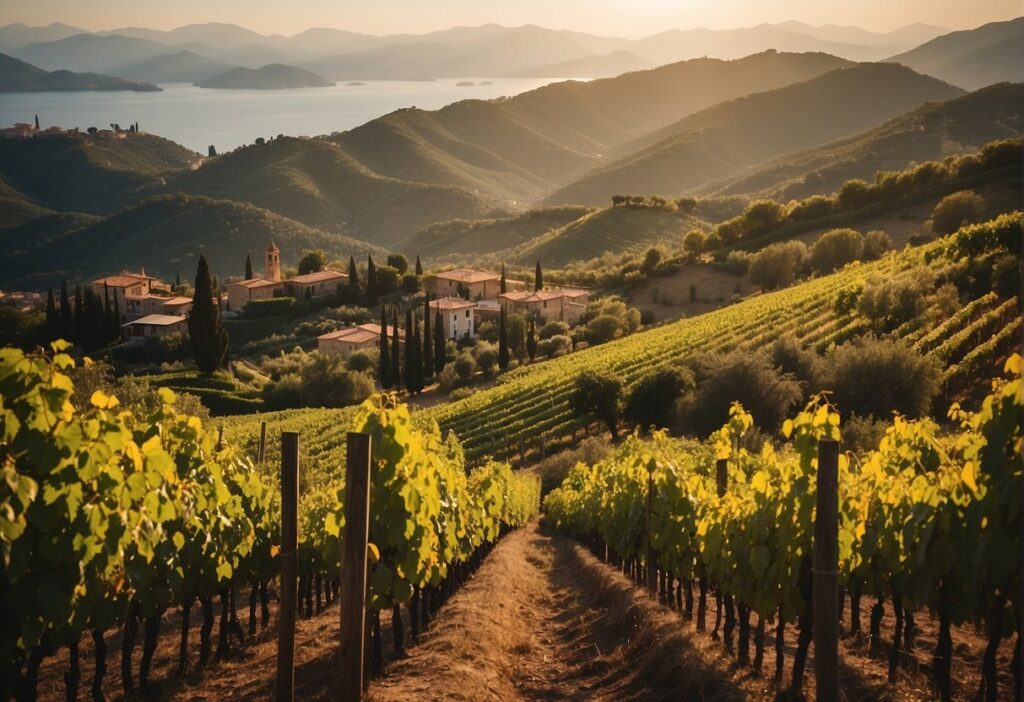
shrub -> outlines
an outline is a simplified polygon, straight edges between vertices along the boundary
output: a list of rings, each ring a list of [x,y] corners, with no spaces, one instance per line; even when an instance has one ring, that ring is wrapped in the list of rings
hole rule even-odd
[[[833,399],[843,414],[887,419],[893,411],[914,418],[926,415],[939,389],[941,370],[934,360],[921,355],[901,341],[868,336],[843,345],[834,350],[827,359],[828,372],[827,385],[833,392]]]
[[[834,311],[837,316],[843,316],[853,312],[856,308],[861,292],[861,288],[849,288],[838,291],[833,306]]]
[[[753,416],[758,427],[770,432],[777,431],[786,417],[803,397],[799,382],[775,368],[765,354],[735,351],[724,356],[704,358],[698,361],[698,380],[696,393],[686,412],[685,428],[704,438],[727,422],[729,409],[734,401],[739,401]]]
[[[592,371],[588,370],[577,375],[569,400],[574,413],[579,417],[590,416],[604,423],[608,428],[614,441],[618,439],[618,425],[622,410],[622,380],[606,371]]]
[[[454,369],[459,379],[465,381],[470,379],[477,370],[476,362],[472,355],[468,352],[462,352],[454,361]]]
[[[703,252],[705,248],[707,237],[705,233],[698,229],[690,231],[684,238],[683,243],[683,248],[686,253],[692,255],[696,255]]]
[[[554,336],[559,335],[567,336],[569,333],[569,325],[564,322],[558,321],[551,321],[542,326],[538,333],[540,339],[548,339]]]
[[[592,465],[606,458],[612,448],[610,443],[604,436],[588,436],[581,441],[573,448],[556,454],[547,458],[539,463],[536,470],[541,478],[543,494],[561,485],[570,470],[581,462],[588,465]]]
[[[249,302],[245,305],[242,316],[247,319],[259,319],[284,315],[292,311],[293,306],[297,303],[295,297],[278,297],[265,300],[257,300]]]
[[[803,347],[793,335],[787,335],[776,340],[771,347],[769,352],[772,365],[784,373],[790,375],[801,383],[805,392],[811,392],[819,390],[822,376],[822,359],[815,351]]]
[[[741,251],[730,251],[727,256],[723,265],[726,272],[735,276],[741,276],[746,275],[750,267],[752,258],[751,254]]]
[[[985,215],[985,200],[979,195],[969,190],[954,193],[943,198],[935,207],[932,213],[932,230],[938,234],[950,234],[956,231],[962,226],[979,222],[983,220]]]
[[[891,331],[923,312],[925,305],[925,291],[930,285],[930,274],[925,270],[919,275],[912,271],[894,278],[887,278],[876,274],[868,278],[857,302],[857,312],[869,321],[873,329],[879,333]]]
[[[587,323],[586,327],[585,338],[589,344],[594,345],[608,342],[618,337],[621,333],[619,319],[611,314],[602,314]]]
[[[888,424],[886,420],[869,417],[861,417],[854,414],[843,418],[842,425],[842,442],[844,450],[852,451],[856,456],[864,456],[877,448],[885,434]]]
[[[486,375],[491,375],[498,361],[498,350],[493,343],[481,341],[475,345],[473,352],[473,357],[478,368]]]
[[[992,265],[991,284],[992,290],[1001,296],[1008,297],[1021,294],[1022,275],[1021,270],[1021,258],[1012,254],[1005,254],[995,259]]]
[[[812,268],[819,273],[829,273],[861,258],[864,248],[864,238],[858,231],[848,229],[835,229],[821,235],[811,248],[810,261]]]
[[[400,253],[387,254],[386,260],[386,264],[396,270],[400,275],[404,275],[408,269],[408,263],[406,258]]]
[[[394,267],[385,265],[378,265],[376,269],[377,293],[381,295],[393,292],[398,290],[401,278],[400,273]]]
[[[868,232],[864,235],[862,255],[863,260],[868,261],[876,260],[892,248],[892,239],[886,232],[878,230],[873,230]]]
[[[749,273],[751,282],[765,290],[772,290],[790,285],[803,266],[807,255],[807,246],[801,242],[791,241],[789,242],[771,244],[760,251],[752,258]]]
[[[303,275],[324,270],[328,262],[328,258],[325,251],[319,249],[315,250],[308,250],[304,251],[297,268],[298,275]]]
[[[405,274],[402,278],[401,287],[402,291],[408,294],[414,294],[420,291],[420,278],[414,274]]]
[[[357,372],[371,372],[378,366],[379,351],[376,349],[354,351],[347,359],[346,366],[350,371]]]
[[[646,253],[640,265],[640,271],[649,276],[658,266],[662,259],[662,252],[658,249],[652,246]]]
[[[677,402],[686,393],[692,392],[694,385],[693,374],[688,369],[673,367],[663,367],[651,371],[642,377],[629,389],[626,400],[624,414],[626,418],[645,429],[650,426],[661,427],[669,427],[674,423]]]

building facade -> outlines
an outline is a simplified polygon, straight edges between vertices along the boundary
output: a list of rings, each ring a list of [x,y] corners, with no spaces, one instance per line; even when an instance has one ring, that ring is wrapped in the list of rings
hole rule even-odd
[[[476,338],[475,316],[476,302],[468,301],[460,297],[444,297],[429,301],[429,307],[432,313],[441,313],[442,325],[445,338],[456,340],[464,338]]]
[[[341,329],[319,336],[317,340],[319,352],[325,354],[337,354],[347,359],[355,351],[365,350],[379,347],[381,326],[373,323],[367,323]],[[387,326],[387,332],[389,343],[394,337],[394,326]],[[404,344],[404,332],[399,328],[399,343],[400,351]]]

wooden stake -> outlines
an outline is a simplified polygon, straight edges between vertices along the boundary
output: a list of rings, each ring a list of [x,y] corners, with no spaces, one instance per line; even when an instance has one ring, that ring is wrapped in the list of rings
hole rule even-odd
[[[341,579],[341,635],[339,659],[338,701],[343,702],[362,702],[364,687],[364,648],[366,637],[367,564],[369,517],[371,440],[370,435],[350,432],[347,436],[346,492]]]
[[[257,463],[261,465],[265,462],[265,455],[267,432],[267,422],[262,419],[260,427],[260,434],[257,457]]]
[[[646,547],[647,586],[652,595],[657,596],[657,577],[656,556],[652,541],[652,515],[654,491],[653,470],[653,462],[648,467],[648,485],[646,507]]]
[[[813,629],[815,653],[816,698],[818,702],[835,702],[839,699],[838,669],[838,460],[840,447],[838,441],[820,440],[818,447],[817,497],[813,551]]]
[[[292,702],[294,698],[294,647],[297,598],[297,519],[299,452],[299,437],[297,432],[283,432],[281,439],[281,509],[282,521],[280,561],[281,565],[281,594],[278,619],[278,648],[275,702]]]

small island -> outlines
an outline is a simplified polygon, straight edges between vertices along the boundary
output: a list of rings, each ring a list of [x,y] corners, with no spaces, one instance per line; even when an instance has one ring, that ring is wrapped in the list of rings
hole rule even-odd
[[[66,70],[46,71],[28,63],[4,54],[0,54],[0,92],[44,92],[57,91],[61,92],[82,91],[124,91],[155,92],[163,89],[150,83],[138,82],[96,73],[78,73]]]
[[[363,82],[359,81],[351,81],[345,84],[348,86],[353,87],[358,87],[367,85]]]
[[[475,85],[473,82],[469,81],[460,81],[456,83],[457,88],[458,87],[474,87]]]
[[[486,80],[488,81],[483,81],[478,84],[481,86],[489,86],[494,85],[492,81]]]
[[[194,84],[199,87],[214,89],[254,89],[263,90],[316,87],[329,87],[335,84],[311,72],[297,67],[284,64],[268,64],[257,69],[235,68]]]

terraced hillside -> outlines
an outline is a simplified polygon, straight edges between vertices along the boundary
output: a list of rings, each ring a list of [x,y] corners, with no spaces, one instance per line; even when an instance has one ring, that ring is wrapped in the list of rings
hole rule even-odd
[[[423,411],[420,416],[437,420],[445,431],[454,431],[462,442],[468,458],[476,460],[486,455],[510,456],[518,452],[521,441],[533,446],[543,436],[551,447],[588,423],[574,415],[568,404],[569,389],[579,371],[594,369],[614,372],[628,384],[656,365],[683,355],[760,348],[783,336],[793,334],[806,346],[823,351],[865,331],[865,322],[852,313],[836,313],[837,294],[860,287],[871,273],[898,273],[930,261],[934,267],[962,260],[976,243],[1001,239],[1003,247],[1020,240],[1024,215],[1017,212],[987,223],[962,229],[957,235],[892,255],[871,264],[855,265],[779,292],[760,295],[718,311],[683,320],[550,361],[524,367],[502,376],[498,385],[461,400]],[[963,307],[958,313],[945,318],[933,308],[893,332],[943,364],[943,393],[948,399],[971,389],[971,384],[994,374],[997,360],[1018,342],[1023,328],[1017,297],[1002,298],[990,292]],[[300,430],[310,445],[304,445],[304,460],[342,466],[346,410],[302,410],[265,415],[273,437],[280,430]],[[237,440],[254,447],[260,416],[229,418],[225,422]]]

